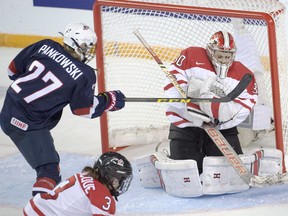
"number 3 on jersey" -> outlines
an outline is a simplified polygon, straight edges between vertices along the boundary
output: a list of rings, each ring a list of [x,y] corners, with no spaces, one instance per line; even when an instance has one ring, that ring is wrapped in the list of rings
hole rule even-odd
[[[43,82],[47,83],[49,80],[53,82],[52,83],[43,88],[38,90],[31,94],[25,97],[24,100],[28,103],[29,103],[43,96],[48,94],[61,87],[64,84],[50,71],[48,71],[42,78]],[[34,61],[30,66],[29,69],[32,73],[26,76],[21,77],[16,80],[12,83],[11,88],[17,93],[18,93],[23,89],[18,85],[20,84],[37,78],[43,73],[45,73],[45,66],[38,61]]]

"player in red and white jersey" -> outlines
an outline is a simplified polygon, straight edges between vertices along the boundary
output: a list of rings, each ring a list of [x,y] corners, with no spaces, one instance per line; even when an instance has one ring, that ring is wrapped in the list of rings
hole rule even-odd
[[[50,193],[39,193],[28,202],[23,211],[24,215],[35,216],[33,215],[42,216],[80,216],[91,215],[95,216],[108,215],[114,215],[116,211],[116,205],[115,200],[120,195],[126,192],[130,185],[132,178],[132,167],[128,160],[121,154],[114,152],[107,152],[100,156],[100,157],[95,163],[93,167],[87,166],[83,169],[82,173],[77,173],[59,184]]]
[[[233,60],[235,59],[236,47],[233,36],[229,32],[220,31],[213,34],[206,48],[198,47],[190,47],[182,51],[177,59],[173,62],[169,68],[170,73],[174,75],[183,90],[187,92],[187,97],[202,98],[208,98],[221,97],[225,96],[234,89],[245,74],[251,74],[253,77],[252,81],[242,93],[237,98],[230,102],[224,103],[212,103],[208,102],[190,103],[186,104],[182,103],[170,103],[167,108],[166,114],[171,123],[169,136],[171,159],[193,159],[197,161],[199,172],[202,173],[202,163],[204,156],[221,156],[222,154],[215,145],[202,128],[203,123],[214,124],[221,132],[238,154],[243,154],[238,137],[238,132],[236,126],[246,119],[257,101],[258,94],[257,85],[253,73],[240,62]],[[181,95],[168,78],[166,78],[164,90],[167,97],[176,98],[181,98]]]

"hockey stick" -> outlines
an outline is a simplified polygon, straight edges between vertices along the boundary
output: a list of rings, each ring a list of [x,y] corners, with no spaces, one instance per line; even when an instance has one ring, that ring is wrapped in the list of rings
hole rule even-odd
[[[241,159],[236,153],[234,150],[222,134],[217,130],[215,128],[208,125],[203,125],[203,127],[207,133],[214,142],[219,149],[229,162],[240,176],[243,181],[250,186],[255,187],[261,187],[274,185],[287,184],[288,182],[288,173],[284,173],[272,175],[262,176],[258,176],[251,174]]]
[[[167,103],[176,102],[186,103],[193,102],[229,102],[233,100],[239,96],[245,89],[251,81],[253,76],[249,74],[245,74],[238,84],[229,94],[224,97],[218,98],[170,98],[124,98],[125,102],[153,102],[162,103],[169,102]],[[185,95],[187,94],[184,91]]]
[[[222,135],[220,131],[215,128],[210,126],[204,123],[203,127],[206,132],[213,141],[218,148],[226,158],[239,175],[243,181],[247,184],[251,186],[250,183],[253,176],[253,174],[249,172],[249,171],[241,159],[234,150],[223,135]]]
[[[222,134],[216,128],[206,124],[202,127],[210,137],[221,152],[246,184],[256,187],[288,183],[288,174],[286,173],[267,176],[256,176],[249,172],[247,168],[239,156],[234,150]],[[164,65],[157,55],[150,46],[144,39],[138,30],[133,32],[140,41],[158,64],[162,70],[170,80],[177,89],[183,98],[187,98],[186,92],[183,90],[173,75],[169,73],[168,69]],[[246,86],[242,90],[242,91],[250,84],[245,82]]]
[[[170,74],[168,70],[162,62],[154,51],[150,46],[145,40],[137,29],[133,32],[135,35],[140,41],[151,55],[158,64],[162,70],[170,80],[172,83],[177,89],[180,93],[183,98],[186,98],[186,92],[181,88],[176,79],[172,74]]]

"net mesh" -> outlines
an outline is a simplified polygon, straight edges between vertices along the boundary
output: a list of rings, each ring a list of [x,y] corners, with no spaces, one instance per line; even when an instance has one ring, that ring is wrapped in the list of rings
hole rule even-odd
[[[153,49],[161,60],[167,67],[177,56],[181,50],[190,46],[198,46],[205,47],[211,35],[217,31],[223,30],[231,33],[235,38],[238,52],[243,51],[242,59],[243,63],[252,70],[257,71],[262,77],[261,83],[258,83],[263,103],[269,104],[273,108],[270,66],[270,59],[267,26],[265,20],[255,19],[250,19],[244,16],[240,19],[223,16],[201,15],[196,13],[172,12],[163,6],[161,10],[153,8],[147,9],[111,5],[101,7],[103,47],[104,52],[103,59],[105,79],[105,90],[119,89],[125,93],[126,97],[163,97],[163,83],[165,75],[158,65],[133,33],[137,29]],[[112,147],[125,145],[144,144],[152,142],[166,142],[167,138],[169,123],[165,115],[165,103],[126,103],[125,109],[118,112],[112,112],[108,113],[109,146]],[[254,1],[246,0],[198,0],[138,0],[138,2],[147,2],[172,5],[184,5],[246,11],[266,12],[272,16],[276,24],[277,49],[280,91],[281,104],[284,141],[286,149],[288,138],[287,134],[288,92],[284,87],[288,80],[287,69],[287,48],[285,32],[285,11],[283,5],[275,0],[258,0]],[[248,34],[253,39],[246,42],[236,38]],[[254,53],[244,53],[251,46],[255,46]]]

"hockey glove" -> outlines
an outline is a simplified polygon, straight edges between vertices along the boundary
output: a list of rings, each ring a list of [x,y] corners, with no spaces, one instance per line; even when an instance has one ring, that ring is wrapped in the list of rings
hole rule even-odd
[[[230,88],[220,79],[215,76],[216,77],[208,77],[205,81],[203,86],[200,91],[200,97],[203,98],[207,97],[208,98],[219,97],[223,97],[230,93]]]
[[[218,96],[220,97],[224,97],[230,93],[231,91],[229,87],[223,82],[221,80],[217,79],[212,85],[211,89],[209,90]]]
[[[191,77],[189,81],[188,87],[187,90],[187,96],[192,98],[196,98],[199,97],[201,87],[202,87],[204,83],[203,80],[199,79],[198,79]]]
[[[114,91],[104,92],[100,94],[98,94],[106,97],[106,111],[114,111],[122,109],[125,105],[125,101],[124,100],[125,96],[120,90],[116,90]]]
[[[220,103],[203,102],[199,102],[199,105],[202,111],[213,119],[214,120],[212,122],[216,125],[221,125],[222,129],[224,129],[223,123],[224,124],[225,124],[226,129],[232,125],[237,120],[236,117],[242,107],[242,105],[233,101],[230,102]],[[230,93],[230,89],[228,85],[222,80],[216,77],[208,77],[203,87],[200,91],[200,98],[216,98],[223,97]]]
[[[203,122],[210,122],[210,117],[206,114],[201,111],[198,105],[198,103],[191,103],[186,105],[186,109],[187,111],[186,115],[186,119],[193,123],[194,125],[199,127],[203,125]],[[189,81],[187,92],[187,96],[190,97],[194,98],[198,98],[200,93],[200,89],[201,89],[204,83],[201,79],[197,79],[193,77],[191,77]]]

